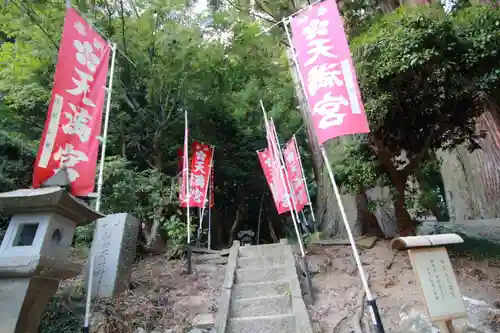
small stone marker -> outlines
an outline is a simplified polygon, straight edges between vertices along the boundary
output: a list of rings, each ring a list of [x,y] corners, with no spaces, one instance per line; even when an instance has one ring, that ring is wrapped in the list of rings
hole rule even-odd
[[[215,324],[215,319],[213,315],[209,313],[205,314],[199,314],[193,319],[192,323],[191,323],[194,328],[204,329],[208,329],[209,330],[213,328]]]
[[[91,297],[98,297],[103,298],[116,296],[128,288],[131,275],[131,267],[134,261],[136,250],[136,246],[139,227],[139,220],[127,213],[121,213],[117,214],[112,214],[98,220],[91,251],[94,255],[94,266]]]
[[[463,239],[456,234],[443,234],[439,235],[401,237],[394,239],[391,243],[391,249],[403,250],[407,248],[411,263],[419,285],[423,295],[430,319],[439,325],[441,333],[455,333],[451,320],[468,317],[467,313],[453,269],[446,249],[443,245],[458,243],[462,243]]]
[[[243,230],[239,232],[238,233],[238,238],[243,245],[251,245],[253,241],[253,236],[254,238],[255,234],[253,230]]]

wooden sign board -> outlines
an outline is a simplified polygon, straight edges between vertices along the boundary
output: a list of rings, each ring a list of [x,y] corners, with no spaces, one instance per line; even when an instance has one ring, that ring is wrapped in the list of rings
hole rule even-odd
[[[428,310],[429,316],[432,322],[445,321],[467,317],[466,309],[462,299],[458,283],[453,270],[447,251],[445,247],[437,247],[433,248],[427,248],[409,249],[408,252],[417,281],[423,293],[425,303]]]

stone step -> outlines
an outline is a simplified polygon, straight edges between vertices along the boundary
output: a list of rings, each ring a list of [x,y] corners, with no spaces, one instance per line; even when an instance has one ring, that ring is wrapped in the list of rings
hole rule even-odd
[[[283,295],[285,296],[263,297],[247,298],[234,300],[232,303],[232,307],[230,315],[232,317],[252,317],[261,316],[278,315],[291,314],[292,312],[290,295]]]
[[[283,280],[284,281],[264,282],[251,283],[235,285],[232,294],[232,298],[235,299],[247,298],[256,297],[262,297],[266,296],[270,297],[274,296],[291,295],[290,285],[289,281]]]
[[[296,327],[294,315],[275,315],[273,316],[249,317],[230,318],[229,320],[227,333],[296,333]]]
[[[239,257],[250,257],[273,256],[279,256],[284,254],[284,244],[275,243],[274,244],[270,244],[255,246],[244,246],[239,248]]]
[[[272,266],[256,268],[240,268],[236,270],[236,284],[277,281],[287,279],[287,265],[275,265],[277,266]]]
[[[286,257],[282,254],[275,256],[271,256],[251,257],[253,256],[245,257],[240,257],[237,262],[238,268],[259,268],[263,267],[281,265],[285,265],[286,261]]]

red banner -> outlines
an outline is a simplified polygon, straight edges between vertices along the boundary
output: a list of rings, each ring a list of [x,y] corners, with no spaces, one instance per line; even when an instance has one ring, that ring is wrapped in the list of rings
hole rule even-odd
[[[291,211],[285,196],[285,187],[283,186],[283,182],[279,175],[280,170],[278,168],[276,173],[275,169],[274,171],[276,165],[273,161],[268,148],[257,152],[258,157],[263,171],[266,179],[270,188],[271,194],[277,210],[279,215]]]
[[[107,78],[110,47],[75,10],[70,8],[67,12],[65,19],[49,109],[35,164],[33,178],[33,187],[37,188],[44,182],[62,168],[66,168],[71,184],[71,193],[78,196],[84,196],[93,192],[99,144],[98,136],[100,135],[101,127],[102,110],[105,98],[105,87]]]
[[[300,155],[297,148],[296,141],[295,137],[292,138],[285,147],[284,152],[285,162],[289,179],[293,190],[293,194],[296,206],[297,212],[301,211],[305,206],[309,203],[306,191],[306,185],[304,181],[304,178],[301,167]]]
[[[194,142],[192,146],[193,152],[191,163],[191,168],[189,172],[189,176],[190,180],[189,185],[189,190],[190,194],[189,203],[189,207],[203,207],[206,203],[208,195],[209,178],[214,149],[210,146],[199,142]],[[187,207],[187,199],[181,200],[181,207]]]
[[[320,144],[332,138],[355,133],[369,133],[369,128],[363,106],[355,72],[341,18],[336,2],[332,0],[326,0],[312,6],[295,17],[291,21],[292,38],[306,95],[312,115],[312,122]]]
[[[286,184],[286,180],[285,175],[282,168],[284,167],[281,162],[280,156],[281,152],[278,146],[277,140],[278,140],[273,120],[271,119],[269,122],[268,127],[269,127],[267,132],[268,148],[271,153],[269,155],[272,164],[271,171],[272,178],[274,185],[274,194],[280,201],[280,205],[278,209],[279,214],[289,211],[287,195],[290,193],[288,185]]]

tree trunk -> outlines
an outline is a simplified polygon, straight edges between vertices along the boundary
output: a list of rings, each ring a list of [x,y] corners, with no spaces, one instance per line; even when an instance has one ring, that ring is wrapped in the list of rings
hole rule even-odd
[[[243,207],[243,203],[244,202],[240,203],[236,211],[236,216],[234,221],[232,225],[230,230],[229,241],[229,245],[233,244],[234,236],[240,224],[242,218],[241,217]]]
[[[271,219],[267,218],[269,229],[270,235],[274,243],[278,243],[279,241],[279,240],[273,227]]]
[[[460,146],[450,151],[441,151],[437,154],[442,160],[441,171],[446,192],[446,197],[450,218],[452,220],[492,219],[500,217],[500,175],[498,171],[500,167],[500,126],[498,106],[488,102],[488,109],[477,121],[478,130],[486,131],[487,136],[479,141],[481,148],[469,154],[465,145]]]
[[[392,180],[394,184],[396,193],[395,194],[395,199],[394,203],[396,220],[397,220],[401,235],[403,236],[414,235],[416,231],[415,225],[406,207],[405,199],[406,195],[406,183],[407,179],[401,175],[398,179],[394,179]]]

